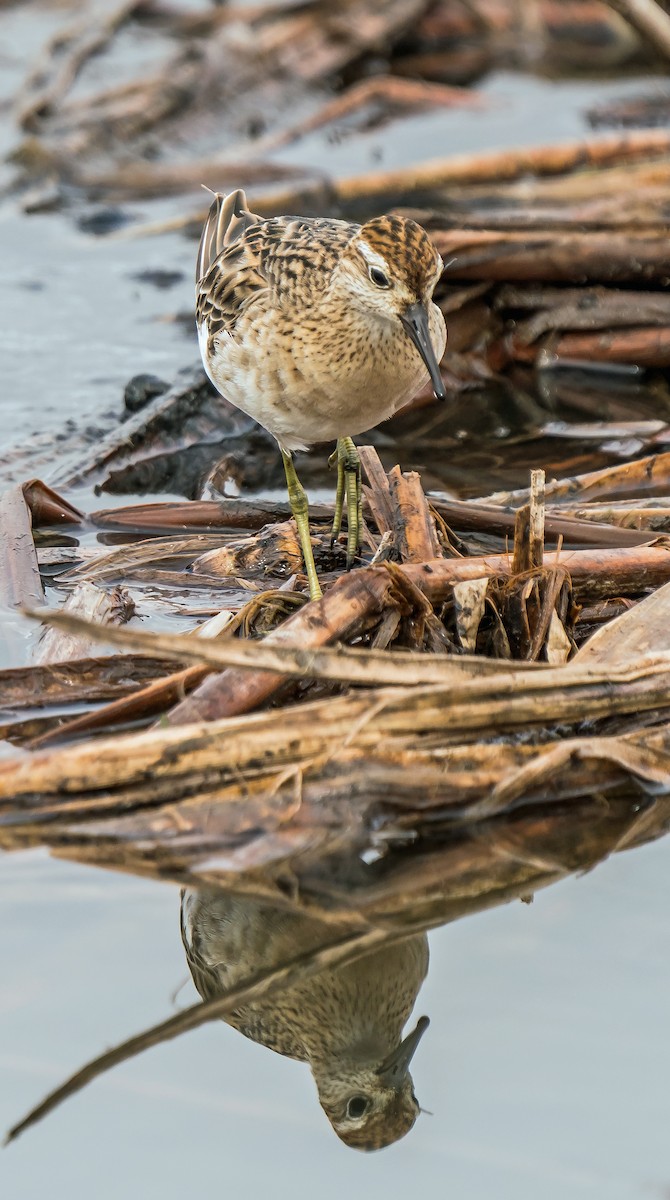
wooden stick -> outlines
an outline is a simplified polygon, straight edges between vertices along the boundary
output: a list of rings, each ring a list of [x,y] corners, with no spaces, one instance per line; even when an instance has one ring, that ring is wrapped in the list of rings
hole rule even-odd
[[[364,487],[364,494],[380,533],[384,534],[393,532],[393,509],[389,481],[375,448],[371,446],[358,447],[361,464],[369,483],[368,487]]]
[[[530,498],[529,569],[541,568],[543,564],[545,529],[545,474],[543,469],[531,470]]]

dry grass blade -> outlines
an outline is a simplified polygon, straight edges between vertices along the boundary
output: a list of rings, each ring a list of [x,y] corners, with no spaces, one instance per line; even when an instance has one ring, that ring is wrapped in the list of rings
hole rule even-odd
[[[303,649],[286,645],[274,645],[267,639],[261,642],[238,639],[215,643],[194,639],[191,635],[159,634],[133,628],[125,629],[114,626],[101,626],[63,610],[24,610],[27,615],[52,626],[155,656],[165,655],[215,668],[236,666],[258,671],[275,671],[283,675],[334,680],[340,682],[374,685],[406,686],[455,683],[469,677],[499,673],[504,667],[499,661],[478,656],[441,658],[400,651],[391,653],[347,647]],[[526,672],[533,667],[518,663],[518,671]]]

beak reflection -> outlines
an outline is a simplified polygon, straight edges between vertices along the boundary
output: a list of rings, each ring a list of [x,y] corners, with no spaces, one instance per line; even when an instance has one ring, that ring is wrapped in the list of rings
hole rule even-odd
[[[414,1031],[405,1037],[394,1051],[385,1059],[377,1070],[377,1074],[382,1082],[387,1086],[391,1087],[398,1086],[406,1076],[412,1059],[423,1035],[430,1023],[428,1017],[421,1017]]]

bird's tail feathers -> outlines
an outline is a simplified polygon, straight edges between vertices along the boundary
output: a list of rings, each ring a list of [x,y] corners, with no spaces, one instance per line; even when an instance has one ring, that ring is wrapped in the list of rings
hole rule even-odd
[[[247,228],[261,219],[248,209],[245,192],[240,188],[228,194],[213,193],[214,197],[202,232],[196,265],[196,284],[203,278],[214,261],[222,251],[243,235]]]

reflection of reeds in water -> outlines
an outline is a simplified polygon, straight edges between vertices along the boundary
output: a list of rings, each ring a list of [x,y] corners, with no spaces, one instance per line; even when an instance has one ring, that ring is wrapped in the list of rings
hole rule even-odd
[[[396,1141],[411,1129],[419,1112],[408,1065],[427,1021],[402,1040],[402,1032],[429,964],[426,935],[414,934],[361,958],[321,972],[289,988],[230,1012],[224,1019],[248,1037],[281,1054],[309,1063],[322,1105],[335,1131],[347,1144],[363,1149],[376,1149]],[[299,952],[315,951],[337,933],[347,934],[347,927],[328,924],[312,916],[258,902],[250,897],[233,897],[216,889],[183,892],[181,929],[186,955],[193,980],[204,1001],[216,999],[251,975],[269,971]]]
[[[231,981],[213,996],[122,1043],[83,1067],[47,1097],[8,1133],[11,1140],[104,1072],[151,1047],[215,1019],[231,1020],[234,1013],[271,1011],[283,996],[309,991],[309,982],[357,961],[365,978],[365,954],[382,963],[395,945],[413,945],[413,981],[396,1013],[398,1035],[413,1002],[426,964],[424,930],[512,900],[521,899],[571,873],[590,869],[616,850],[632,847],[665,833],[670,822],[670,798],[599,796],[567,804],[546,799],[545,805],[472,825],[443,826],[431,841],[415,839],[400,824],[392,837],[390,821],[385,827],[389,851],[367,866],[348,844],[326,858],[301,854],[293,860],[289,846],[272,836],[267,839],[268,873],[229,872],[238,893],[239,912],[244,910],[239,894],[257,895],[247,911],[266,906],[292,914],[286,924],[310,930],[300,948],[284,945],[288,957],[279,962],[279,952],[266,949],[262,965],[247,963],[252,974]],[[141,872],[178,874],[179,850],[159,858],[102,844],[88,844],[81,834],[78,846],[71,840],[66,853],[87,861],[121,864]],[[312,897],[307,911],[285,897],[279,860],[283,853],[295,895]],[[201,875],[224,877],[223,862],[202,865]],[[424,793],[415,795],[417,826]],[[222,906],[229,909],[232,901],[224,896]],[[370,978],[380,978],[376,966]],[[371,815],[382,816],[379,805]]]

